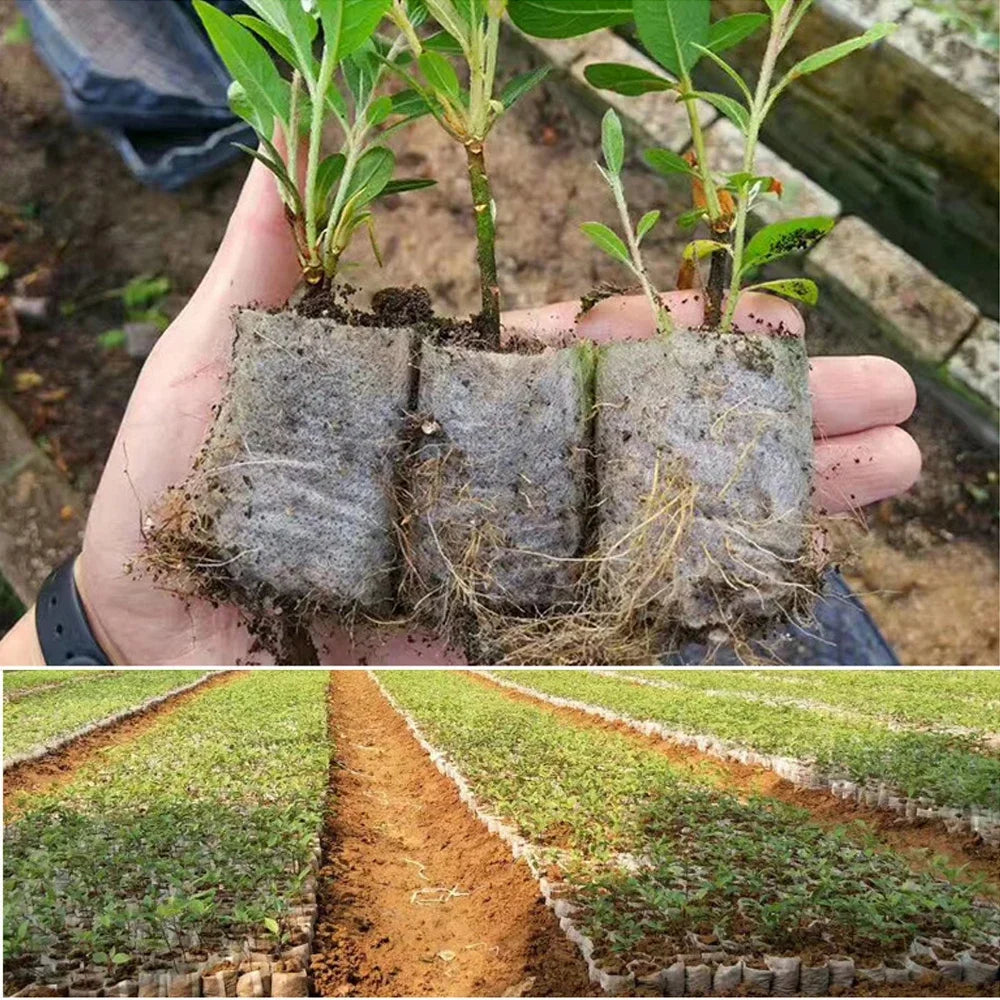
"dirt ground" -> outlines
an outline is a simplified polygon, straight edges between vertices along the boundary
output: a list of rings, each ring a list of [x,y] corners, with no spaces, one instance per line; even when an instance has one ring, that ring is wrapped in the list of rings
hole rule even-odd
[[[247,168],[242,161],[173,195],[139,186],[101,136],[77,129],[64,111],[58,88],[29,45],[0,48],[0,256],[10,267],[11,277],[0,284],[0,295],[11,293],[14,280],[41,268],[51,268],[56,309],[50,321],[23,327],[17,344],[0,341],[0,398],[14,408],[36,439],[84,494],[92,494],[139,367],[119,349],[102,349],[96,340],[103,331],[122,325],[121,305],[109,300],[65,318],[57,307],[118,287],[140,274],[167,275],[173,287],[165,311],[175,313],[201,277],[220,238]],[[836,531],[840,563],[905,663],[990,665],[998,663],[997,456],[978,446],[935,404],[924,400],[908,426],[925,453],[924,476],[912,493],[864,512],[866,528],[841,524]],[[622,280],[618,267],[594,251],[578,228],[584,220],[615,221],[610,197],[593,163],[599,145],[598,122],[565,98],[558,82],[550,81],[519,104],[495,132],[489,156],[498,206],[500,272],[508,308],[578,297],[602,282]],[[348,277],[367,293],[385,284],[428,286],[439,312],[460,315],[474,311],[478,295],[466,177],[460,152],[427,120],[406,133],[395,145],[405,174],[438,178],[437,188],[397,197],[385,204],[377,219],[385,267],[379,271],[361,240]],[[635,210],[681,211],[683,191],[668,187],[641,167],[631,167],[624,178]],[[670,286],[684,240],[663,225],[648,239],[648,255],[660,287]],[[818,315],[810,318],[811,353],[853,353],[859,346],[856,332],[834,329]],[[0,35],[17,17],[13,0],[0,0]],[[507,73],[518,72],[528,57],[518,53],[508,60]]]
[[[592,996],[586,966],[545,905],[527,865],[513,863],[506,846],[479,823],[461,802],[456,787],[436,769],[370,678],[360,671],[334,671],[330,678],[330,733],[337,753],[331,767],[331,809],[324,832],[317,933],[313,945],[312,972],[318,996]]]

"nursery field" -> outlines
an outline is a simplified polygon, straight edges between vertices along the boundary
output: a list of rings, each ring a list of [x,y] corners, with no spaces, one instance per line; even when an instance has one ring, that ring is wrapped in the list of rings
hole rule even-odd
[[[50,671],[9,671],[4,673],[3,686],[4,698],[3,761],[28,753],[114,715],[137,707],[151,699],[162,696],[198,681],[206,672],[197,670],[95,671],[54,670]]]
[[[134,741],[111,747],[76,773],[71,783],[38,796],[26,796],[16,820],[5,828],[4,880],[5,991],[35,981],[91,990],[126,980],[158,993],[160,971],[178,977],[171,990],[211,954],[250,936],[254,951],[268,954],[282,946],[297,946],[304,935],[291,908],[308,892],[329,761],[323,693],[327,680],[325,672],[259,672],[207,690]],[[298,969],[275,966],[279,973],[304,980],[301,955]]]
[[[17,792],[4,831],[4,994],[216,996],[996,995],[1000,970],[1000,853],[986,824],[1000,804],[997,755],[982,740],[997,726],[974,709],[997,699],[997,674],[646,671],[609,676],[597,671],[258,670],[228,673],[192,691],[171,711],[67,768],[60,785]],[[104,674],[50,671],[37,696],[106,685]],[[844,783],[882,793],[844,801]],[[8,693],[27,687],[15,672]]]

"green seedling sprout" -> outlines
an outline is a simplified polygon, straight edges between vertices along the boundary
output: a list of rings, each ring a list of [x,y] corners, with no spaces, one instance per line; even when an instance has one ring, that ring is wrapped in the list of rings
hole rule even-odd
[[[667,76],[626,65],[609,63],[589,65],[584,74],[592,85],[628,96],[667,91],[685,104],[692,138],[692,151],[684,157],[669,149],[650,149],[644,157],[649,166],[665,176],[688,175],[694,191],[694,208],[677,219],[682,228],[706,224],[711,238],[694,240],[685,250],[684,263],[689,273],[696,271],[699,259],[712,258],[706,289],[705,326],[730,333],[740,290],[758,289],[813,304],[819,295],[815,283],[802,278],[743,285],[744,279],[765,264],[809,249],[833,228],[835,220],[827,217],[788,220],[765,227],[747,241],[747,217],[756,200],[768,193],[781,194],[780,180],[756,174],[756,156],[761,126],[783,92],[795,79],[819,70],[887,36],[895,26],[879,23],[862,35],[809,55],[775,80],[778,61],[813,0],[765,0],[767,12],[745,12],[711,22],[709,0],[631,0],[639,39]],[[610,111],[604,126],[605,175],[618,203],[628,245],[606,227],[591,222],[583,228],[598,247],[639,276],[662,333],[670,332],[670,322],[649,282],[639,254],[639,241],[659,220],[647,215],[633,232],[625,205],[620,176],[622,157],[614,147],[609,161],[607,135],[618,136],[622,130],[616,114]],[[735,124],[745,138],[742,171],[720,176],[711,169],[697,102],[710,103]],[[753,89],[720,54],[768,24],[769,36],[757,82]],[[709,58],[733,81],[741,98],[696,89],[691,76],[700,59]]]
[[[253,127],[261,143],[258,150],[241,147],[274,173],[296,241],[302,274],[309,284],[330,284],[336,277],[342,256],[357,229],[368,228],[379,264],[371,206],[378,198],[431,185],[431,180],[393,180],[395,156],[380,140],[427,111],[402,96],[391,97],[377,93],[386,71],[407,50],[403,37],[387,43],[375,34],[393,0],[246,0],[255,14],[230,17],[202,0],[193,0],[210,38],[234,80],[229,94],[233,111]],[[340,151],[321,159],[323,129],[332,118],[338,124],[342,139]],[[263,42],[291,69],[291,80],[284,80]],[[318,60],[314,52],[320,27],[323,40]],[[305,142],[305,164],[300,163],[300,143]],[[273,142],[278,136],[285,150],[283,155]]]
[[[519,75],[498,93],[496,82],[501,23],[509,0],[394,0],[388,15],[406,40],[412,63],[405,67],[398,62],[395,67],[449,135],[465,148],[477,234],[477,255],[481,287],[481,317],[489,348],[498,349],[500,342],[500,292],[496,259],[496,208],[486,164],[485,141],[499,118],[547,75],[547,68]],[[423,39],[418,30],[429,16],[441,30]],[[463,84],[451,58],[465,67],[467,86]]]

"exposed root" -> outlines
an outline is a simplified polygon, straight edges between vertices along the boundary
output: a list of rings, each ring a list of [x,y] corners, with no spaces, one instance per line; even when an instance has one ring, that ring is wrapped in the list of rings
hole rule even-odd
[[[698,557],[710,570],[709,601],[717,610],[716,619],[724,624],[695,630],[687,623],[681,606],[684,583],[677,562],[690,557],[691,529],[697,512],[697,490],[681,466],[660,464],[653,470],[652,483],[634,523],[591,555],[572,560],[580,569],[575,601],[548,609],[515,611],[490,574],[491,551],[503,549],[505,542],[485,511],[474,523],[442,523],[433,519],[434,503],[444,478],[443,465],[460,459],[450,453],[417,463],[406,480],[408,491],[402,507],[415,513],[399,528],[408,571],[404,592],[411,594],[415,620],[434,628],[465,649],[473,660],[481,663],[557,665],[649,664],[691,640],[707,645],[710,657],[726,646],[745,662],[780,659],[779,653],[758,636],[766,616],[733,615],[734,595],[755,595],[761,607],[778,607],[786,622],[807,626],[816,593],[819,567],[812,551],[793,560],[771,551],[759,538],[767,538],[767,525],[736,524],[727,526],[721,553],[702,543]],[[445,570],[443,578],[429,583],[417,574],[413,555],[415,518],[422,518],[422,537],[430,539]],[[765,562],[784,569],[769,571],[745,559],[746,545],[760,553]],[[543,553],[516,551],[519,558],[552,559]]]
[[[308,631],[310,624],[324,609],[320,600],[310,594],[295,600],[279,594],[265,584],[250,585],[237,581],[230,569],[251,550],[234,553],[220,550],[213,536],[210,517],[199,509],[191,493],[175,487],[167,491],[157,510],[146,518],[144,529],[146,544],[134,567],[135,574],[149,573],[156,584],[183,599],[205,600],[214,607],[234,603],[239,609],[245,625],[261,649],[271,654],[278,663],[305,664],[318,662],[318,655]]]

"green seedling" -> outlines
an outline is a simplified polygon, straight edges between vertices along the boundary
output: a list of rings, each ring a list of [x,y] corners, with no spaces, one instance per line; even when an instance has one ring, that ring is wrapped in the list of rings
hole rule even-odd
[[[682,228],[708,227],[708,239],[694,239],[683,255],[682,284],[700,284],[698,261],[709,257],[712,266],[706,284],[705,326],[730,333],[740,291],[755,289],[814,304],[818,294],[815,284],[806,279],[746,283],[749,275],[767,263],[807,250],[832,229],[835,220],[826,217],[789,220],[765,227],[747,241],[747,216],[758,198],[781,193],[780,179],[757,175],[756,156],[761,126],[783,92],[796,79],[815,72],[887,36],[894,28],[889,24],[877,24],[865,34],[814,53],[777,76],[778,61],[813,0],[766,0],[767,11],[742,13],[711,22],[711,0],[632,0],[636,28],[641,42],[666,74],[662,75],[615,63],[592,64],[584,71],[590,84],[628,96],[661,92],[686,105],[693,149],[686,157],[664,148],[646,152],[648,166],[667,176],[686,175],[692,183],[694,207],[676,220]],[[745,138],[742,170],[720,175],[711,168],[697,102],[710,103],[735,124]],[[720,54],[767,25],[769,37],[756,85],[752,88]],[[618,247],[591,223],[585,229],[598,246],[639,275],[646,274],[637,253],[642,223],[633,231],[625,210],[622,219],[630,254],[624,261]],[[696,89],[691,75],[700,59],[709,58],[734,82],[741,98]],[[619,169],[614,170],[605,144],[606,175],[621,209],[623,202]],[[651,300],[659,329],[666,334],[670,328],[655,293]],[[605,134],[618,132],[613,111],[605,123]],[[646,279],[641,277],[647,295],[651,295]]]
[[[241,146],[274,174],[294,234],[303,275],[308,284],[330,283],[337,276],[341,258],[357,230],[368,229],[375,257],[381,262],[374,233],[373,203],[387,195],[429,186],[433,181],[422,179],[394,180],[395,156],[382,140],[428,110],[410,94],[385,95],[378,92],[388,69],[406,55],[406,41],[401,36],[388,43],[375,33],[393,0],[314,0],[307,11],[303,4],[286,0],[247,0],[255,14],[230,17],[201,0],[194,3],[208,34],[234,80],[229,93],[232,110],[254,128],[260,142],[257,151]],[[333,120],[341,133],[340,151],[321,157],[323,129]],[[284,79],[267,47],[291,69],[291,81]],[[314,55],[320,30],[322,35],[319,58]],[[300,143],[305,143],[305,163],[300,161]]]
[[[476,226],[482,303],[481,320],[489,347],[499,348],[501,295],[496,264],[496,205],[486,164],[485,144],[489,134],[502,115],[546,77],[548,67],[519,75],[500,89],[496,81],[501,27],[505,13],[522,32],[542,37],[571,37],[629,21],[632,0],[393,0],[389,16],[405,37],[412,62],[397,61],[394,70],[401,74],[448,134],[465,148]],[[440,30],[424,38],[418,30],[430,16]],[[452,60],[459,62],[466,87]]]
[[[31,40],[31,33],[30,26],[26,18],[21,14],[11,25],[7,27],[0,38],[0,46],[10,46],[28,44]]]

